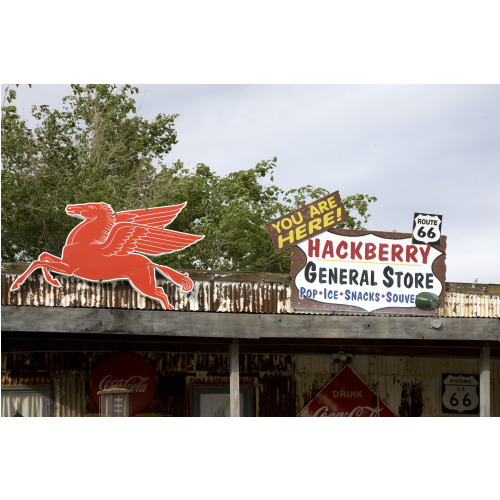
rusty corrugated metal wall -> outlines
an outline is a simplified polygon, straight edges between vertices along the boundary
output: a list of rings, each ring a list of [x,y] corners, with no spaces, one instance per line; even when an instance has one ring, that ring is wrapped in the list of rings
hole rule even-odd
[[[70,353],[2,353],[2,369],[1,382],[2,386],[51,386],[53,393],[53,416],[60,417],[74,417],[85,416],[86,399],[87,395],[88,377],[87,373],[81,369],[69,369],[70,365],[77,366],[82,366],[81,355]],[[77,361],[76,365],[72,364]]]
[[[53,390],[54,392],[54,416],[59,417],[80,417],[85,415],[87,388],[87,378],[86,374],[75,370],[64,372],[58,372],[54,374]]]
[[[442,395],[442,375],[446,373],[479,374],[479,359],[449,357],[407,356],[387,356],[359,355],[353,354],[351,366],[372,390],[399,416],[473,416],[475,415],[442,413],[441,403]],[[309,402],[344,365],[339,360],[337,355],[316,354],[312,355],[296,354],[296,361],[297,413],[301,411]],[[500,359],[491,359],[491,416],[500,416]]]
[[[161,310],[160,304],[139,294],[125,281],[103,283],[86,281],[74,277],[58,276],[62,286],[58,289],[45,281],[41,273],[35,272],[21,287],[17,292],[12,293],[8,290],[18,275],[6,274],[1,275],[2,305],[21,306],[36,306],[87,307]],[[157,284],[163,288],[175,310],[182,311],[201,311],[263,313],[281,313],[290,312],[290,286],[279,282],[224,281],[222,277],[216,276],[214,280],[196,280],[193,290],[189,293],[184,293],[165,279],[157,278]]]
[[[92,370],[99,361],[106,357],[110,353],[62,352],[51,353],[2,353],[2,386],[41,385],[53,387],[54,416],[63,417],[98,416],[98,409],[88,393]],[[171,352],[159,353],[139,352],[151,365],[156,373],[157,387],[153,401],[139,416],[190,416],[191,412],[190,387],[201,385],[229,385],[229,353],[193,353]],[[278,354],[241,354],[241,385],[251,385],[254,390],[255,416],[295,416],[295,406],[294,355]],[[72,369],[62,369],[69,366],[76,367]]]
[[[378,382],[380,395],[399,416],[466,416],[462,414],[443,414],[441,410],[442,388],[442,375],[446,373],[479,374],[479,359],[450,357],[442,358],[438,357],[382,356],[353,356],[352,367],[365,381],[369,385],[376,391]],[[500,377],[500,359],[491,359],[491,416],[500,416],[500,388],[498,384]]]
[[[443,373],[479,373],[479,360],[470,358],[414,356],[381,356],[352,354],[351,366],[376,393],[400,416],[466,416],[458,414],[443,414],[441,408]],[[336,354],[253,354],[240,354],[241,384],[253,386],[256,416],[296,416],[307,404],[344,365]],[[98,410],[88,394],[89,381],[94,366],[110,353],[2,353],[2,385],[48,385],[54,388],[54,416],[97,416]],[[139,416],[190,416],[190,387],[198,385],[229,385],[229,361],[227,353],[138,352],[153,366],[157,380],[157,389],[153,401]],[[500,416],[500,359],[491,359],[491,416]]]
[[[264,313],[293,313],[290,303],[291,287],[288,276],[262,273],[218,273],[197,271],[192,273],[195,286],[189,294],[184,293],[165,279],[158,277],[157,284],[163,288],[175,310],[182,311],[192,311]],[[58,288],[52,286],[45,281],[40,271],[35,272],[22,286],[19,291],[12,293],[8,290],[18,274],[8,273],[9,268],[6,264],[1,277],[2,305],[21,306],[40,306],[87,307],[161,310],[159,303],[139,294],[125,281],[106,283],[96,283],[72,277],[58,276],[62,286]],[[500,317],[500,285],[476,285],[453,283],[448,283],[443,316],[456,317],[474,317],[495,318]]]

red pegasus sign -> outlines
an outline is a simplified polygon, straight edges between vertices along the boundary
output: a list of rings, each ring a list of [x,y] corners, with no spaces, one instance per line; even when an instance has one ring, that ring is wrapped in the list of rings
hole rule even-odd
[[[106,203],[86,203],[66,206],[67,215],[85,219],[70,232],[60,258],[44,251],[13,284],[9,290],[16,291],[29,275],[38,268],[42,269],[45,279],[54,286],[61,287],[60,282],[52,276],[51,272],[71,276],[76,276],[89,281],[110,281],[127,279],[138,292],[154,300],[159,301],[164,309],[173,309],[162,288],[156,286],[155,269],[186,292],[192,290],[194,284],[187,273],[183,274],[172,269],[153,262],[144,255],[163,255],[184,249],[205,237],[170,230],[162,229],[173,221],[186,204],[118,212],[114,213],[110,205]]]

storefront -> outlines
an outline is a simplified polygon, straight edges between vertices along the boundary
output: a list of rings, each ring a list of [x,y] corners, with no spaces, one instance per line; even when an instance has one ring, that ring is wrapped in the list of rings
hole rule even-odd
[[[99,410],[95,390],[115,384],[128,384],[133,392],[151,393],[151,398],[134,416],[297,416],[329,381],[346,366],[350,367],[385,405],[397,416],[500,416],[500,285],[446,283],[444,312],[439,317],[330,311],[300,312],[291,308],[292,283],[289,274],[189,272],[195,288],[187,295],[166,280],[158,280],[174,309],[167,312],[156,302],[139,294],[125,280],[108,283],[90,282],[74,277],[60,276],[61,289],[46,283],[40,270],[32,274],[17,292],[9,292],[11,285],[27,266],[19,264],[3,264],[2,272],[2,416],[98,416]],[[135,373],[97,378],[101,363],[118,361],[123,353],[132,354],[151,368],[151,374]],[[154,383],[154,390],[146,388],[146,379]]]

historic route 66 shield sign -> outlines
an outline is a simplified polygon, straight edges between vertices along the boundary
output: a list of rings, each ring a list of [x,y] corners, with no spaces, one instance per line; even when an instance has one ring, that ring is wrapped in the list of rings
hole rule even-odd
[[[449,374],[443,374],[442,383],[442,413],[449,413],[478,414],[479,406],[479,379],[477,375]]]
[[[415,213],[414,216],[412,238],[412,244],[426,244],[440,246],[441,237],[442,215]]]

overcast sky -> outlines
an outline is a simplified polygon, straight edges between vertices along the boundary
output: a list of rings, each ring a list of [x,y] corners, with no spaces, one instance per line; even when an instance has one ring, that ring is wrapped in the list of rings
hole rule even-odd
[[[176,123],[179,141],[168,158],[171,162],[180,159],[190,168],[203,161],[221,176],[236,170],[251,168],[261,160],[279,157],[274,182],[285,190],[310,184],[346,195],[360,193],[377,196],[378,201],[371,205],[367,230],[410,232],[415,211],[443,215],[443,234],[447,236],[447,282],[500,283],[500,225],[498,211],[500,188],[500,85],[161,85],[139,85],[139,113],[150,120],[158,113],[179,114]],[[18,91],[18,107],[27,119],[32,104],[61,105],[61,98],[69,93],[68,85],[35,85]]]

